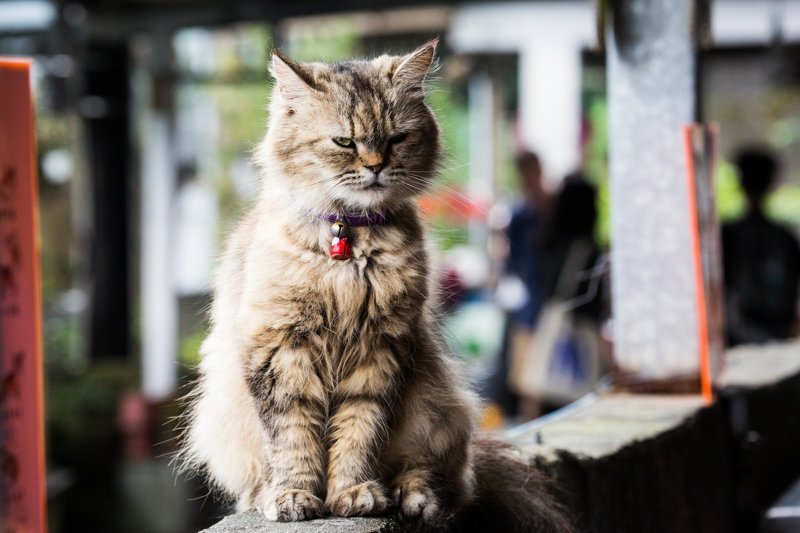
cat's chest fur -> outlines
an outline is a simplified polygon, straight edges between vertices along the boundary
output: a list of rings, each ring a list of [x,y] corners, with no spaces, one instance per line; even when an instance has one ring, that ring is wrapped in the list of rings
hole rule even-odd
[[[266,321],[273,328],[290,328],[333,349],[339,344],[385,335],[402,336],[426,303],[428,271],[426,248],[419,223],[415,216],[407,216],[384,226],[351,228],[352,257],[347,260],[333,260],[330,255],[331,235],[327,225],[320,223],[311,228],[304,226],[301,232],[285,225],[272,225],[275,219],[267,219],[255,233],[258,237],[250,245],[247,261],[242,319],[252,323],[254,331]]]
[[[320,295],[327,306],[326,313],[336,321],[335,329],[344,332],[358,331],[362,335],[370,333],[369,327],[382,331],[392,322],[407,319],[401,311],[413,301],[421,305],[424,299],[425,263],[426,259],[422,243],[414,243],[399,227],[376,228],[352,228],[352,258],[343,261],[332,259],[325,254],[316,254],[313,267],[319,272],[320,286]],[[324,246],[331,239],[322,233],[320,240]]]

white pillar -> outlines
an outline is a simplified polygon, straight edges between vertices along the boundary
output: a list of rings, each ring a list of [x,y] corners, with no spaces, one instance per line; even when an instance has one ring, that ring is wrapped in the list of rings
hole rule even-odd
[[[142,121],[141,127],[142,173],[141,214],[142,236],[141,258],[142,316],[142,388],[146,397],[159,401],[174,392],[177,382],[177,302],[172,281],[173,249],[170,207],[174,190],[175,172],[172,149],[170,119],[164,111],[150,110]]]
[[[487,72],[477,72],[470,77],[468,88],[469,125],[469,151],[470,155],[469,180],[469,198],[484,205],[490,205],[493,201],[495,165],[494,134],[495,127],[494,114],[494,88],[493,81]],[[470,219],[469,230],[469,240],[471,245],[483,247],[488,234],[485,224]]]
[[[519,114],[523,144],[529,149],[538,152],[550,180],[561,180],[566,174],[575,170],[580,166],[581,84],[581,41],[574,39],[574,35],[555,35],[547,34],[539,35],[530,46],[521,51],[519,88],[520,100]]]
[[[557,179],[575,169],[579,163],[581,64],[581,50],[595,42],[594,10],[590,2],[514,2],[509,3],[473,4],[457,8],[454,13],[448,41],[457,53],[517,53],[519,57],[519,115],[523,146],[539,153],[548,176]]]
[[[696,100],[695,79],[696,58],[692,38],[694,0],[630,0],[621,4],[621,12],[610,20],[621,22],[622,28],[611,26],[607,40],[612,226],[612,276],[615,358],[623,370],[646,380],[698,375],[698,329],[689,220],[682,127],[694,120]]]

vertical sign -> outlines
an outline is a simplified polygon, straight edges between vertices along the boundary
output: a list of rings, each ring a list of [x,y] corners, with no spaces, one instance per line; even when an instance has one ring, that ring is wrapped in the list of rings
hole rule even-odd
[[[695,293],[698,325],[700,378],[703,397],[708,403],[712,400],[712,382],[721,372],[724,348],[723,329],[723,288],[719,223],[716,211],[713,182],[716,154],[717,126],[713,125],[692,124],[683,128],[687,170],[687,186],[693,254],[693,268],[695,275]]]
[[[30,61],[0,58],[0,398],[0,476],[3,482],[0,497],[0,532],[37,533],[45,531],[45,481],[43,423],[43,392],[37,209],[38,205]]]

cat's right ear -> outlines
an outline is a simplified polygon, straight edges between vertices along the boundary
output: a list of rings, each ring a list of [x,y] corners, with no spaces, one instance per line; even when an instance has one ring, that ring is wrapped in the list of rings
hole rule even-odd
[[[289,102],[310,96],[317,87],[312,74],[301,65],[293,61],[277,50],[273,50],[270,66],[270,72],[275,79],[281,94],[285,101]]]

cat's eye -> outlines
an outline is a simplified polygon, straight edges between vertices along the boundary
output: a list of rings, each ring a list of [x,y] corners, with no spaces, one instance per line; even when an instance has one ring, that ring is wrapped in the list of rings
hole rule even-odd
[[[405,132],[401,132],[393,136],[388,139],[388,143],[391,145],[400,143],[406,139],[409,133]]]
[[[344,137],[334,137],[332,138],[333,142],[342,147],[349,148],[353,147],[354,143],[352,139]]]

